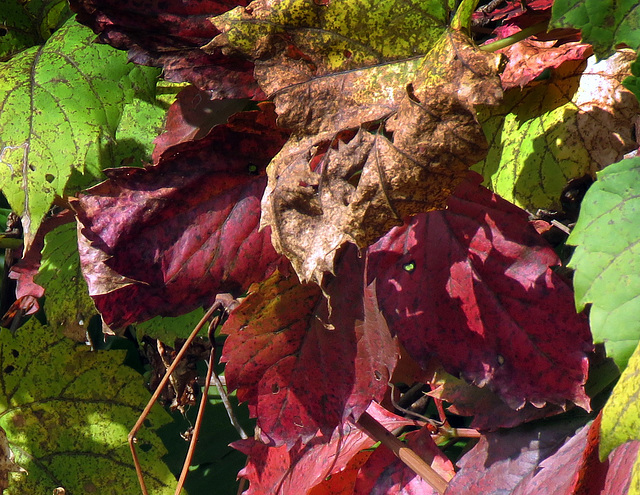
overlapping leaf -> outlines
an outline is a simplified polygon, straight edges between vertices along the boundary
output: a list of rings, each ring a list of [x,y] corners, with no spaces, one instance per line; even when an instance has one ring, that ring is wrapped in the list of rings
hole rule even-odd
[[[301,279],[321,282],[325,272],[333,272],[336,252],[348,241],[365,247],[403,220],[405,216],[443,206],[445,200],[468,166],[483,157],[485,142],[474,118],[473,104],[495,102],[499,97],[496,56],[478,53],[459,32],[444,34],[450,2],[443,0],[424,2],[378,1],[373,9],[369,3],[340,1],[317,4],[311,0],[257,1],[244,10],[239,8],[212,20],[223,33],[207,46],[250,56],[256,63],[256,78],[266,93],[274,97],[279,124],[293,131],[292,137],[268,168],[269,182],[263,201],[263,224],[272,226],[274,247],[289,258]],[[421,63],[416,57],[432,50],[429,59]]]
[[[261,110],[239,114],[228,124],[215,127],[205,139],[181,144],[164,153],[156,167],[114,169],[108,172],[109,180],[91,189],[74,204],[83,227],[80,242],[81,261],[90,292],[107,325],[117,328],[158,315],[173,316],[189,312],[200,306],[210,304],[218,292],[241,292],[273,271],[282,260],[271,247],[268,231],[258,232],[260,198],[265,186],[264,167],[284,142],[287,133],[274,128],[273,108],[268,105]]]
[[[118,0],[70,0],[71,8],[78,13],[78,21],[91,27],[99,36],[100,40],[117,48],[129,50],[129,59],[138,64],[162,67],[165,79],[176,82],[190,82],[202,89],[208,90],[217,98],[239,98],[256,97],[261,100],[263,96],[253,77],[253,64],[244,59],[226,57],[219,52],[207,54],[199,48],[220,32],[209,22],[208,17],[222,13],[238,5],[247,5],[245,0],[207,0],[195,2],[172,0],[161,2],[150,0],[124,3]]]
[[[511,90],[505,94],[504,104],[480,115],[491,146],[486,159],[473,168],[482,173],[492,190],[507,200],[535,212],[538,208],[561,209],[559,202],[560,195],[568,180],[590,174],[621,159],[624,154],[637,147],[632,131],[634,119],[638,112],[638,103],[634,96],[621,85],[622,81],[628,74],[630,64],[636,54],[627,50],[599,63],[592,57],[584,64],[569,62],[554,70],[549,79],[530,86],[523,91]]]
[[[502,432],[490,433],[483,437],[475,447],[459,461],[460,470],[449,486],[446,494],[459,495],[470,493],[487,494],[532,495],[540,494],[567,495],[578,493],[597,493],[605,495],[615,495],[627,492],[630,483],[629,463],[636,455],[639,446],[628,444],[616,451],[607,462],[600,463],[597,456],[598,438],[597,422],[585,426],[573,435],[576,424],[575,420],[537,426],[523,427]]]
[[[277,275],[256,287],[243,303],[231,314],[222,331],[230,336],[226,340],[222,360],[227,362],[225,374],[229,387],[237,390],[239,400],[248,402],[251,414],[258,418],[258,425],[269,440],[277,445],[293,446],[299,438],[305,444],[320,430],[325,436],[351,417],[356,421],[372,400],[382,400],[397,359],[396,345],[377,306],[374,286],[363,289],[363,275],[362,260],[358,260],[354,248],[345,253],[336,279],[324,289],[331,295],[331,315],[327,301],[315,284],[300,284],[294,275],[287,279]]]
[[[591,348],[591,337],[584,317],[575,313],[572,292],[550,268],[560,262],[552,249],[528,224],[527,214],[478,185],[476,180],[460,185],[444,211],[418,215],[406,225],[395,229],[369,249],[369,278],[376,278],[380,306],[392,330],[417,362],[427,368],[431,356],[436,356],[448,372],[495,391],[511,408],[522,408],[528,401],[540,407],[548,402],[562,405],[568,400],[589,409],[589,400],[583,389],[588,365],[586,354]]]
[[[605,58],[611,55],[618,44],[625,43],[635,50],[640,47],[640,7],[636,1],[632,0],[615,1],[609,0],[556,0],[553,5],[551,25],[557,27],[569,27],[581,29],[583,40],[593,45],[596,55],[601,58]]]
[[[156,70],[137,68],[127,64],[126,57],[110,48],[94,44],[92,32],[70,20],[42,46],[26,50],[0,66],[0,187],[16,213],[21,215],[25,233],[25,242],[29,245],[56,195],[62,196],[71,189],[75,191],[100,177],[102,167],[112,165],[110,160],[115,142],[114,134],[124,105],[135,97],[135,87],[149,87],[148,79],[155,80]]]
[[[329,475],[340,471],[360,450],[372,447],[375,441],[352,423],[348,422],[335,429],[329,436],[319,435],[306,445],[296,444],[291,450],[286,446],[270,447],[253,439],[249,439],[236,442],[232,445],[249,456],[248,465],[238,474],[250,481],[249,489],[244,495],[260,495],[266,493],[277,495],[296,495],[306,493]],[[393,415],[377,404],[373,402],[366,411],[389,430],[409,425],[416,425],[413,421]]]
[[[3,370],[0,380],[0,426],[5,429],[19,464],[26,468],[29,474],[13,477],[9,494],[52,493],[55,487],[63,487],[69,493],[95,493],[119,495],[123,493],[135,493],[139,487],[127,440],[127,433],[146,403],[148,395],[142,384],[142,376],[122,364],[125,351],[91,352],[88,347],[61,336],[55,328],[43,326],[33,317],[15,336],[4,330],[0,334],[0,366]],[[139,436],[138,444],[142,467],[149,487],[157,494],[173,493],[174,478],[165,465],[156,461],[167,451],[153,431],[167,423],[168,417],[162,410],[154,408]]]
[[[574,278],[575,298],[579,310],[591,303],[589,315],[594,342],[605,342],[607,355],[613,358],[620,369],[624,369],[640,338],[640,323],[635,316],[640,310],[640,267],[639,258],[640,252],[638,218],[640,183],[640,158],[632,158],[614,164],[598,174],[598,179],[586,194],[577,224],[567,242],[577,246],[569,265],[576,270]]]

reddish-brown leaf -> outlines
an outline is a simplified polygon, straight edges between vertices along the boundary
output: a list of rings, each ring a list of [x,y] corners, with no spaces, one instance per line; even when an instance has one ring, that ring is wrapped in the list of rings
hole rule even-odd
[[[226,362],[226,378],[229,389],[237,389],[239,400],[248,402],[251,415],[258,417],[258,425],[268,440],[276,445],[293,446],[300,437],[305,444],[320,430],[326,435],[348,419],[357,420],[372,400],[382,400],[397,358],[397,347],[377,306],[374,285],[363,289],[363,261],[358,258],[354,248],[344,254],[337,276],[325,289],[331,298],[331,316],[327,301],[318,287],[312,284],[300,284],[294,276],[287,279],[277,275],[253,288],[252,292],[230,316],[221,331],[229,335],[225,343],[222,360]]]
[[[564,405],[568,400],[588,409],[589,400],[584,391],[588,365],[586,353],[591,350],[591,335],[585,318],[575,312],[572,292],[550,268],[560,262],[554,252],[529,224],[527,213],[496,196],[479,185],[477,176],[474,182],[462,183],[448,203],[448,210],[418,215],[405,226],[396,228],[369,249],[369,278],[377,278],[380,306],[391,328],[415,360],[426,367],[431,356],[436,356],[449,373],[462,376],[474,384],[491,388],[512,408],[522,408],[528,401],[540,407],[549,402]]]
[[[358,452],[374,445],[375,441],[352,423],[347,422],[334,430],[330,436],[319,435],[306,445],[297,444],[290,449],[284,445],[280,447],[271,447],[252,439],[243,440],[233,443],[233,447],[248,455],[249,459],[246,466],[238,475],[248,479],[250,483],[249,489],[243,495],[261,495],[265,494],[282,495],[298,495],[307,493],[311,488],[319,484],[330,474],[340,472]],[[413,421],[393,415],[374,402],[366,411],[389,430],[409,425],[416,425]]]
[[[384,494],[389,495],[438,495],[436,490],[402,462],[388,449],[381,447],[374,452],[358,474],[354,495]],[[424,427],[418,431],[409,433],[406,436],[408,446],[424,460],[441,476],[448,481],[454,476],[454,468],[452,463],[435,444],[428,429]]]
[[[259,202],[265,186],[264,168],[286,139],[286,133],[275,128],[273,109],[267,104],[262,110],[237,114],[226,124],[215,127],[205,138],[173,146],[156,167],[112,169],[106,172],[110,179],[88,190],[74,205],[82,226],[80,240],[81,261],[90,292],[107,325],[117,328],[158,315],[175,316],[211,303],[218,293],[227,292],[243,293],[253,283],[269,275],[284,260],[272,249],[268,231],[258,232],[260,212]]]
[[[264,99],[264,95],[253,78],[253,63],[241,58],[230,58],[217,51],[206,53],[200,48],[220,33],[207,18],[213,15],[218,15],[239,5],[245,5],[249,2],[241,0],[201,0],[196,2],[147,0],[124,2],[117,0],[70,0],[71,7],[77,14],[77,20],[93,29],[99,36],[99,40],[120,49],[128,50],[131,61],[139,64],[162,67],[165,79],[175,82],[190,82],[202,89],[209,90],[215,98],[249,98]]]

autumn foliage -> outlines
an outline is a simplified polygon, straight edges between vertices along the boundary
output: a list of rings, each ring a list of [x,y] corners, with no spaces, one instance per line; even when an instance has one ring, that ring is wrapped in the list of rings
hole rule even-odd
[[[366,425],[377,421],[432,467],[449,494],[640,494],[639,446],[640,286],[638,149],[640,6],[590,0],[471,1],[437,0],[349,0],[159,1],[82,0],[15,2],[0,17],[0,190],[21,221],[7,217],[3,318],[0,339],[0,422],[9,443],[1,449],[0,486],[10,493],[134,493],[139,489],[125,438],[148,397],[143,385],[157,383],[177,347],[220,294],[230,294],[234,302],[220,317],[220,327],[195,345],[162,397],[167,410],[187,411],[199,393],[198,379],[211,344],[219,346],[216,364],[228,390],[249,413],[255,433],[242,440],[228,424],[222,402],[203,431],[188,493],[211,493],[217,476],[245,479],[245,494],[433,494],[443,491],[397,459]],[[188,428],[176,412],[172,419],[158,404],[137,439],[149,493],[173,493],[179,463],[178,430]]]

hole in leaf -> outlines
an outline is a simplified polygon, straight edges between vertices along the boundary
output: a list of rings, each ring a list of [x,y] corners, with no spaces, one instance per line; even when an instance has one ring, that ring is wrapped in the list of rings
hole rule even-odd
[[[35,171],[36,169],[36,168],[33,164],[29,164],[29,168],[31,171]]]
[[[247,167],[248,171],[251,175],[258,175],[258,166],[253,163],[249,163]]]
[[[146,453],[147,452],[148,452],[152,449],[152,445],[148,443],[146,443],[138,446],[139,449]]]
[[[15,369],[15,367],[10,365],[8,366],[6,366],[3,371],[5,374],[9,374],[13,372]]]
[[[19,356],[19,352],[15,349],[11,350],[11,352],[14,358],[17,358]]]
[[[414,271],[416,267],[414,260],[409,262],[405,263],[402,268],[406,271],[410,273]]]
[[[343,54],[346,59],[350,59],[352,56],[352,52],[348,50],[345,49],[343,52]]]
[[[272,394],[276,394],[279,393],[280,389],[278,385],[279,384],[273,384],[271,388]]]
[[[46,182],[52,183],[55,178],[52,174],[47,174],[46,173],[45,178],[48,181]]]
[[[145,421],[143,423],[145,427],[150,428],[152,424],[151,425],[151,421],[147,419],[145,419]]]
[[[375,378],[378,382],[379,381],[382,379],[382,374],[377,370],[375,370],[374,373]]]
[[[348,180],[349,184],[351,184],[354,188],[358,188],[359,181],[362,175],[362,170],[359,170],[354,173]]]
[[[8,30],[6,28],[2,27],[0,27],[0,37],[2,37],[8,34]]]
[[[497,355],[497,360],[499,365],[503,365],[505,361],[505,358],[501,355]]]

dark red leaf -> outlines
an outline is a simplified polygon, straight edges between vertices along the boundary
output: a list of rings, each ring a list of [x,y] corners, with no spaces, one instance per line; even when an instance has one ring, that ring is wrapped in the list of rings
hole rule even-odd
[[[390,495],[437,495],[437,491],[396,457],[390,450],[380,446],[371,456],[368,461],[360,470],[353,495],[368,495],[372,493]],[[454,468],[451,462],[435,444],[428,429],[424,426],[421,430],[407,434],[406,437],[408,446],[432,467],[439,474],[448,482],[454,475]]]
[[[194,86],[190,85],[179,92],[174,103],[170,107],[167,113],[165,131],[154,140],[155,146],[152,157],[154,163],[158,163],[162,154],[168,149],[175,145],[189,141],[203,139],[215,125],[224,124],[229,116],[242,110],[249,100],[222,100],[214,99],[209,91],[201,90]]]
[[[299,443],[289,450],[287,446],[271,447],[252,439],[243,440],[233,443],[232,446],[249,456],[246,466],[238,475],[247,478],[250,483],[249,489],[243,495],[261,495],[265,494],[282,495],[298,495],[307,493],[311,488],[317,485],[329,475],[341,471],[353,457],[361,450],[372,447],[376,441],[351,423],[346,422],[328,436],[320,435],[304,446]],[[416,425],[413,421],[393,415],[374,402],[366,411],[389,430],[409,425]]]
[[[202,89],[209,90],[215,98],[249,98],[264,99],[264,95],[253,78],[253,64],[245,59],[228,57],[219,52],[207,54],[200,48],[220,33],[207,18],[220,14],[237,6],[248,4],[243,0],[202,0],[195,2],[186,2],[179,0],[142,0],[134,2],[124,2],[117,0],[70,0],[71,8],[78,14],[77,20],[93,29],[99,36],[99,40],[120,49],[129,50],[129,58],[136,63],[164,68],[164,79],[176,82],[190,82]]]
[[[272,444],[292,447],[300,437],[305,444],[320,430],[329,436],[334,428],[350,419],[356,420],[373,400],[382,400],[397,358],[397,348],[377,307],[374,285],[363,289],[363,264],[353,246],[344,253],[337,276],[325,289],[331,298],[331,314],[326,300],[317,286],[310,284],[301,285],[294,276],[287,279],[276,276],[254,288],[252,292],[230,316],[221,331],[229,336],[225,343],[222,360],[227,363],[225,374],[230,389],[237,389],[238,399],[248,402],[250,413],[258,419],[258,425]]]
[[[588,365],[586,353],[592,349],[590,332],[585,317],[576,314],[571,290],[550,269],[559,262],[554,252],[529,224],[527,213],[482,188],[477,182],[465,182],[456,191],[448,203],[449,209],[415,216],[408,225],[394,229],[369,250],[369,280],[376,278],[380,305],[392,331],[397,334],[410,355],[425,368],[434,355],[449,373],[462,376],[474,384],[491,388],[513,409],[522,408],[528,401],[540,407],[549,402],[564,405],[567,400],[589,409],[589,400],[584,391]]]
[[[273,108],[265,103],[261,110],[235,115],[227,124],[216,127],[203,139],[174,146],[166,152],[157,167],[112,169],[106,172],[110,179],[88,190],[74,205],[83,228],[79,240],[83,270],[92,296],[107,325],[117,328],[158,315],[175,316],[211,303],[218,293],[228,292],[243,293],[253,283],[269,275],[283,260],[271,247],[269,230],[258,231],[261,198],[265,185],[264,168],[286,139],[285,133],[275,127]]]

